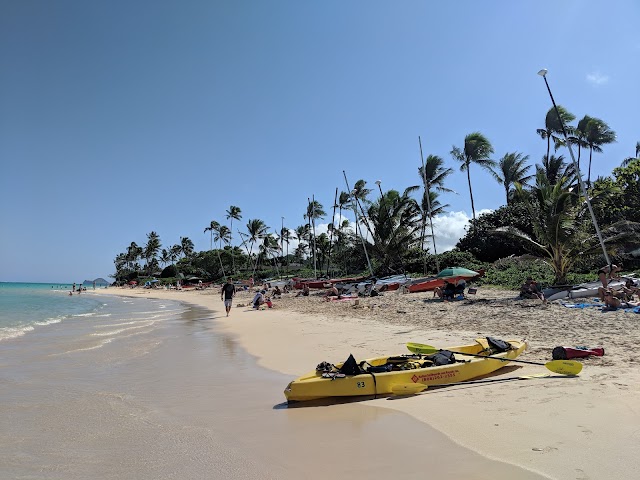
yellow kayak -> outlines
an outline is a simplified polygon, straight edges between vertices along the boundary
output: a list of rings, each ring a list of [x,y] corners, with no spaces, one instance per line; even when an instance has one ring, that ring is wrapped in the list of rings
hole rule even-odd
[[[356,363],[358,373],[350,374],[343,373],[347,369],[343,368],[349,362],[354,363],[352,357],[346,362],[334,365],[323,362],[315,370],[304,375],[289,383],[284,392],[287,401],[306,401],[329,397],[389,395],[402,389],[411,391],[410,384],[420,384],[428,386],[462,382],[488,374],[499,369],[508,364],[508,360],[517,358],[528,346],[524,340],[509,340],[512,349],[497,353],[491,349],[485,339],[477,339],[475,344],[471,345],[449,347],[443,350],[454,352],[454,364],[437,365],[441,359],[434,359],[433,355],[415,354],[378,357]],[[459,352],[478,355],[491,355],[492,358],[471,357],[455,354]]]

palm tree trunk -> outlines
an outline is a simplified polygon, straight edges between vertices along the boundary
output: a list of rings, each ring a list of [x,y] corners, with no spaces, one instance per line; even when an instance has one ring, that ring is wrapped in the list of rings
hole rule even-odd
[[[472,209],[472,214],[474,222],[476,219],[475,211],[474,202],[472,191],[470,176],[470,165],[471,164],[467,163],[467,169],[466,167],[467,172],[469,189],[470,193],[470,197]]]
[[[587,188],[589,188],[591,187],[590,176],[591,169],[592,157],[593,147],[591,147],[590,150],[589,162],[588,171]]]
[[[329,245],[328,257],[327,268],[327,277],[330,277],[329,273],[330,269],[331,253],[331,249],[333,241],[333,237],[335,225],[334,223],[335,221],[335,216],[336,204],[338,197],[338,187],[336,187],[336,190],[334,200],[332,219],[332,227]]]

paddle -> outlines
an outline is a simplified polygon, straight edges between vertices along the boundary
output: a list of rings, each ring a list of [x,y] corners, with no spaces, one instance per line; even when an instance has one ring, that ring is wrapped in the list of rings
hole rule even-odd
[[[537,365],[542,365],[551,371],[563,375],[573,376],[579,374],[582,369],[582,364],[579,362],[567,360],[556,360],[545,363],[496,357],[483,355],[459,352],[452,352],[455,354],[470,356],[488,359],[494,359],[507,362],[513,362]],[[441,350],[432,346],[411,342],[407,344],[407,348],[414,353],[427,354],[432,354]]]
[[[432,388],[470,385],[474,384],[500,382],[505,382],[519,380],[525,380],[539,378],[549,378],[551,374],[545,373],[541,374],[525,375],[524,376],[500,378],[495,378],[475,380],[461,382],[433,385]],[[392,385],[392,394],[397,395],[410,395],[419,393],[429,388],[427,385],[419,383],[405,383],[401,384]]]

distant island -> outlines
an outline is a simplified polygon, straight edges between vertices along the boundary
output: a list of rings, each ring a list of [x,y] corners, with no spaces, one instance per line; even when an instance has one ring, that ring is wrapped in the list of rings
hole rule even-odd
[[[93,287],[95,281],[95,286],[98,287],[102,287],[110,285],[110,282],[102,278],[98,278],[94,280],[87,280],[83,281],[82,285],[85,286],[89,287]]]

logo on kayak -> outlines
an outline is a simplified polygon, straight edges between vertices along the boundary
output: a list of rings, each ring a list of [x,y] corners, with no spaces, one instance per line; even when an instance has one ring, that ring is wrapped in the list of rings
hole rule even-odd
[[[426,374],[416,375],[414,374],[410,379],[415,383],[422,383],[444,379],[451,379],[455,377],[459,374],[459,370],[455,369],[441,372],[437,372]]]

